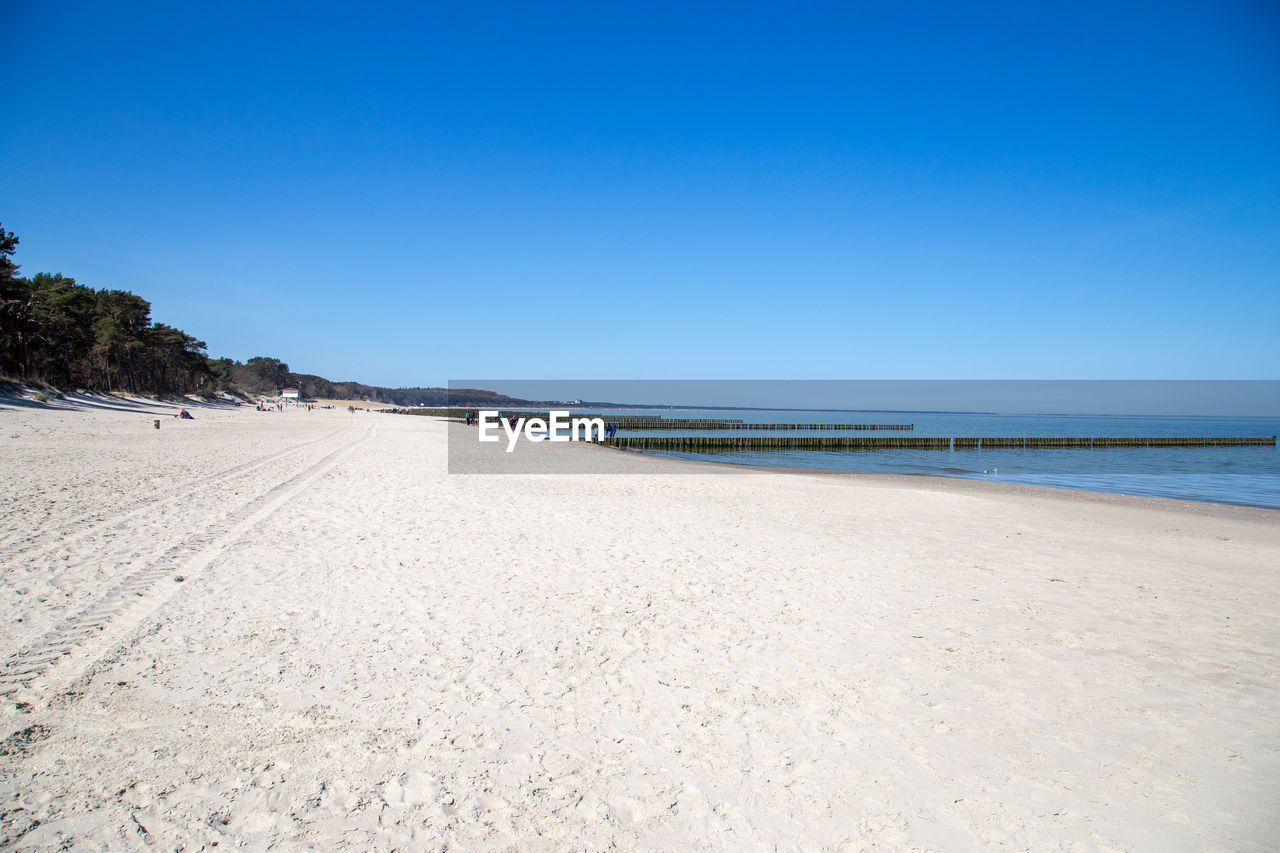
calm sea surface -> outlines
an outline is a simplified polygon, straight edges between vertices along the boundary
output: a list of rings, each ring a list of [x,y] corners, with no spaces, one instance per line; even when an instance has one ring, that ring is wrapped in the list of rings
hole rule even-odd
[[[1239,448],[1143,448],[929,451],[925,450],[789,451],[697,453],[651,452],[655,455],[749,465],[845,471],[938,475],[1084,490],[1280,508],[1280,447],[1243,447]],[[797,436],[817,434],[859,436],[1065,436],[1088,437],[1131,436],[1271,436],[1280,433],[1280,418],[1154,417],[1050,415],[1001,415],[909,412],[785,412],[708,410],[624,410],[617,415],[659,414],[667,418],[736,418],[751,423],[913,423],[913,432],[850,432],[832,433],[741,431],[651,431],[619,429],[619,435]]]

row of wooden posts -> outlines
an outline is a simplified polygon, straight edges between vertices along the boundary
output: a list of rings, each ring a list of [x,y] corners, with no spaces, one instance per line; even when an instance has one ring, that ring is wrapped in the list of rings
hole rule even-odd
[[[913,431],[914,424],[829,424],[807,423],[712,423],[688,420],[668,420],[666,421],[625,423],[618,421],[616,425],[629,429],[658,430],[670,429],[720,431],[725,430],[780,431]]]
[[[661,416],[649,415],[609,415],[598,413],[570,412],[570,418],[597,418],[616,425],[638,426],[643,425],[648,429],[650,424],[703,424],[710,425],[701,428],[718,428],[714,425],[724,425],[743,424],[742,419],[666,419]],[[495,410],[484,407],[416,407],[414,408],[396,408],[388,410],[397,413],[454,418],[465,418],[467,413],[475,414],[482,410]],[[528,418],[549,419],[549,411],[534,412],[521,410],[499,409],[502,414]],[[689,428],[684,425],[677,428]]]
[[[598,413],[585,413],[573,412],[570,417],[587,418],[598,418],[617,425],[629,425],[659,423],[692,423],[729,425],[744,424],[743,419],[699,418],[695,419],[683,418],[668,418],[658,415],[609,415]],[[537,416],[541,416],[540,412]]]
[[[715,431],[726,430],[749,431],[892,431],[905,432],[914,430],[914,424],[841,424],[797,423],[747,423],[739,419],[703,419],[667,418],[652,416],[616,416],[592,413],[571,413],[570,418],[600,419],[619,428],[634,430],[692,430]],[[417,408],[404,410],[408,413],[441,417],[464,418],[467,412],[475,413],[476,409]],[[505,413],[528,419],[534,417],[549,422],[550,412],[512,411]]]
[[[1080,449],[1116,448],[1276,446],[1276,437],[969,437],[814,436],[810,437],[773,437],[751,436],[732,437],[682,436],[620,436],[597,442],[603,445],[636,450],[660,450],[702,452],[733,450],[868,450],[901,449],[930,450],[1075,448]]]

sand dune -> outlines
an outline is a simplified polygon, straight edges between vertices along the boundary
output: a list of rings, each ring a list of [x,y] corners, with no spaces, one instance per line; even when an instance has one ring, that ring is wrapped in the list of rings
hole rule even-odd
[[[0,662],[0,839],[15,849],[245,846],[251,849],[897,849],[1264,850],[1280,841],[1280,627],[1280,514],[1273,511],[1082,495],[947,481],[738,470],[671,462],[576,445],[540,446],[583,475],[447,474],[448,431],[478,471],[520,464],[436,419],[331,411],[273,413],[209,408],[180,423],[164,405],[16,407],[0,404]]]

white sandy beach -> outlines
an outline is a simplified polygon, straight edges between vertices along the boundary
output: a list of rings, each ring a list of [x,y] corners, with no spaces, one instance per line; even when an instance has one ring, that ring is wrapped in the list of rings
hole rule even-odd
[[[0,848],[191,849],[866,850],[1271,850],[1280,845],[1280,512],[922,479],[793,473],[694,465],[575,445],[541,446],[599,472],[575,475],[448,475],[446,431],[472,446],[474,432],[433,419],[365,413],[192,408],[196,421],[174,420],[175,406],[97,400],[49,410],[0,399]]]

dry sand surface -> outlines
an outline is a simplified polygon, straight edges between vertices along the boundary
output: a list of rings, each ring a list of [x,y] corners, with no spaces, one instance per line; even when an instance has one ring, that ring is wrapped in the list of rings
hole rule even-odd
[[[196,421],[176,422],[176,407],[87,398],[52,410],[0,400],[0,846],[16,849],[429,849],[1267,850],[1280,846],[1280,581],[1280,513],[917,479],[800,474],[687,465],[578,445],[539,448],[599,471],[584,475],[447,474],[446,435],[467,442],[478,468],[510,462],[472,443],[474,432],[429,418],[329,411],[275,413],[192,407]]]

